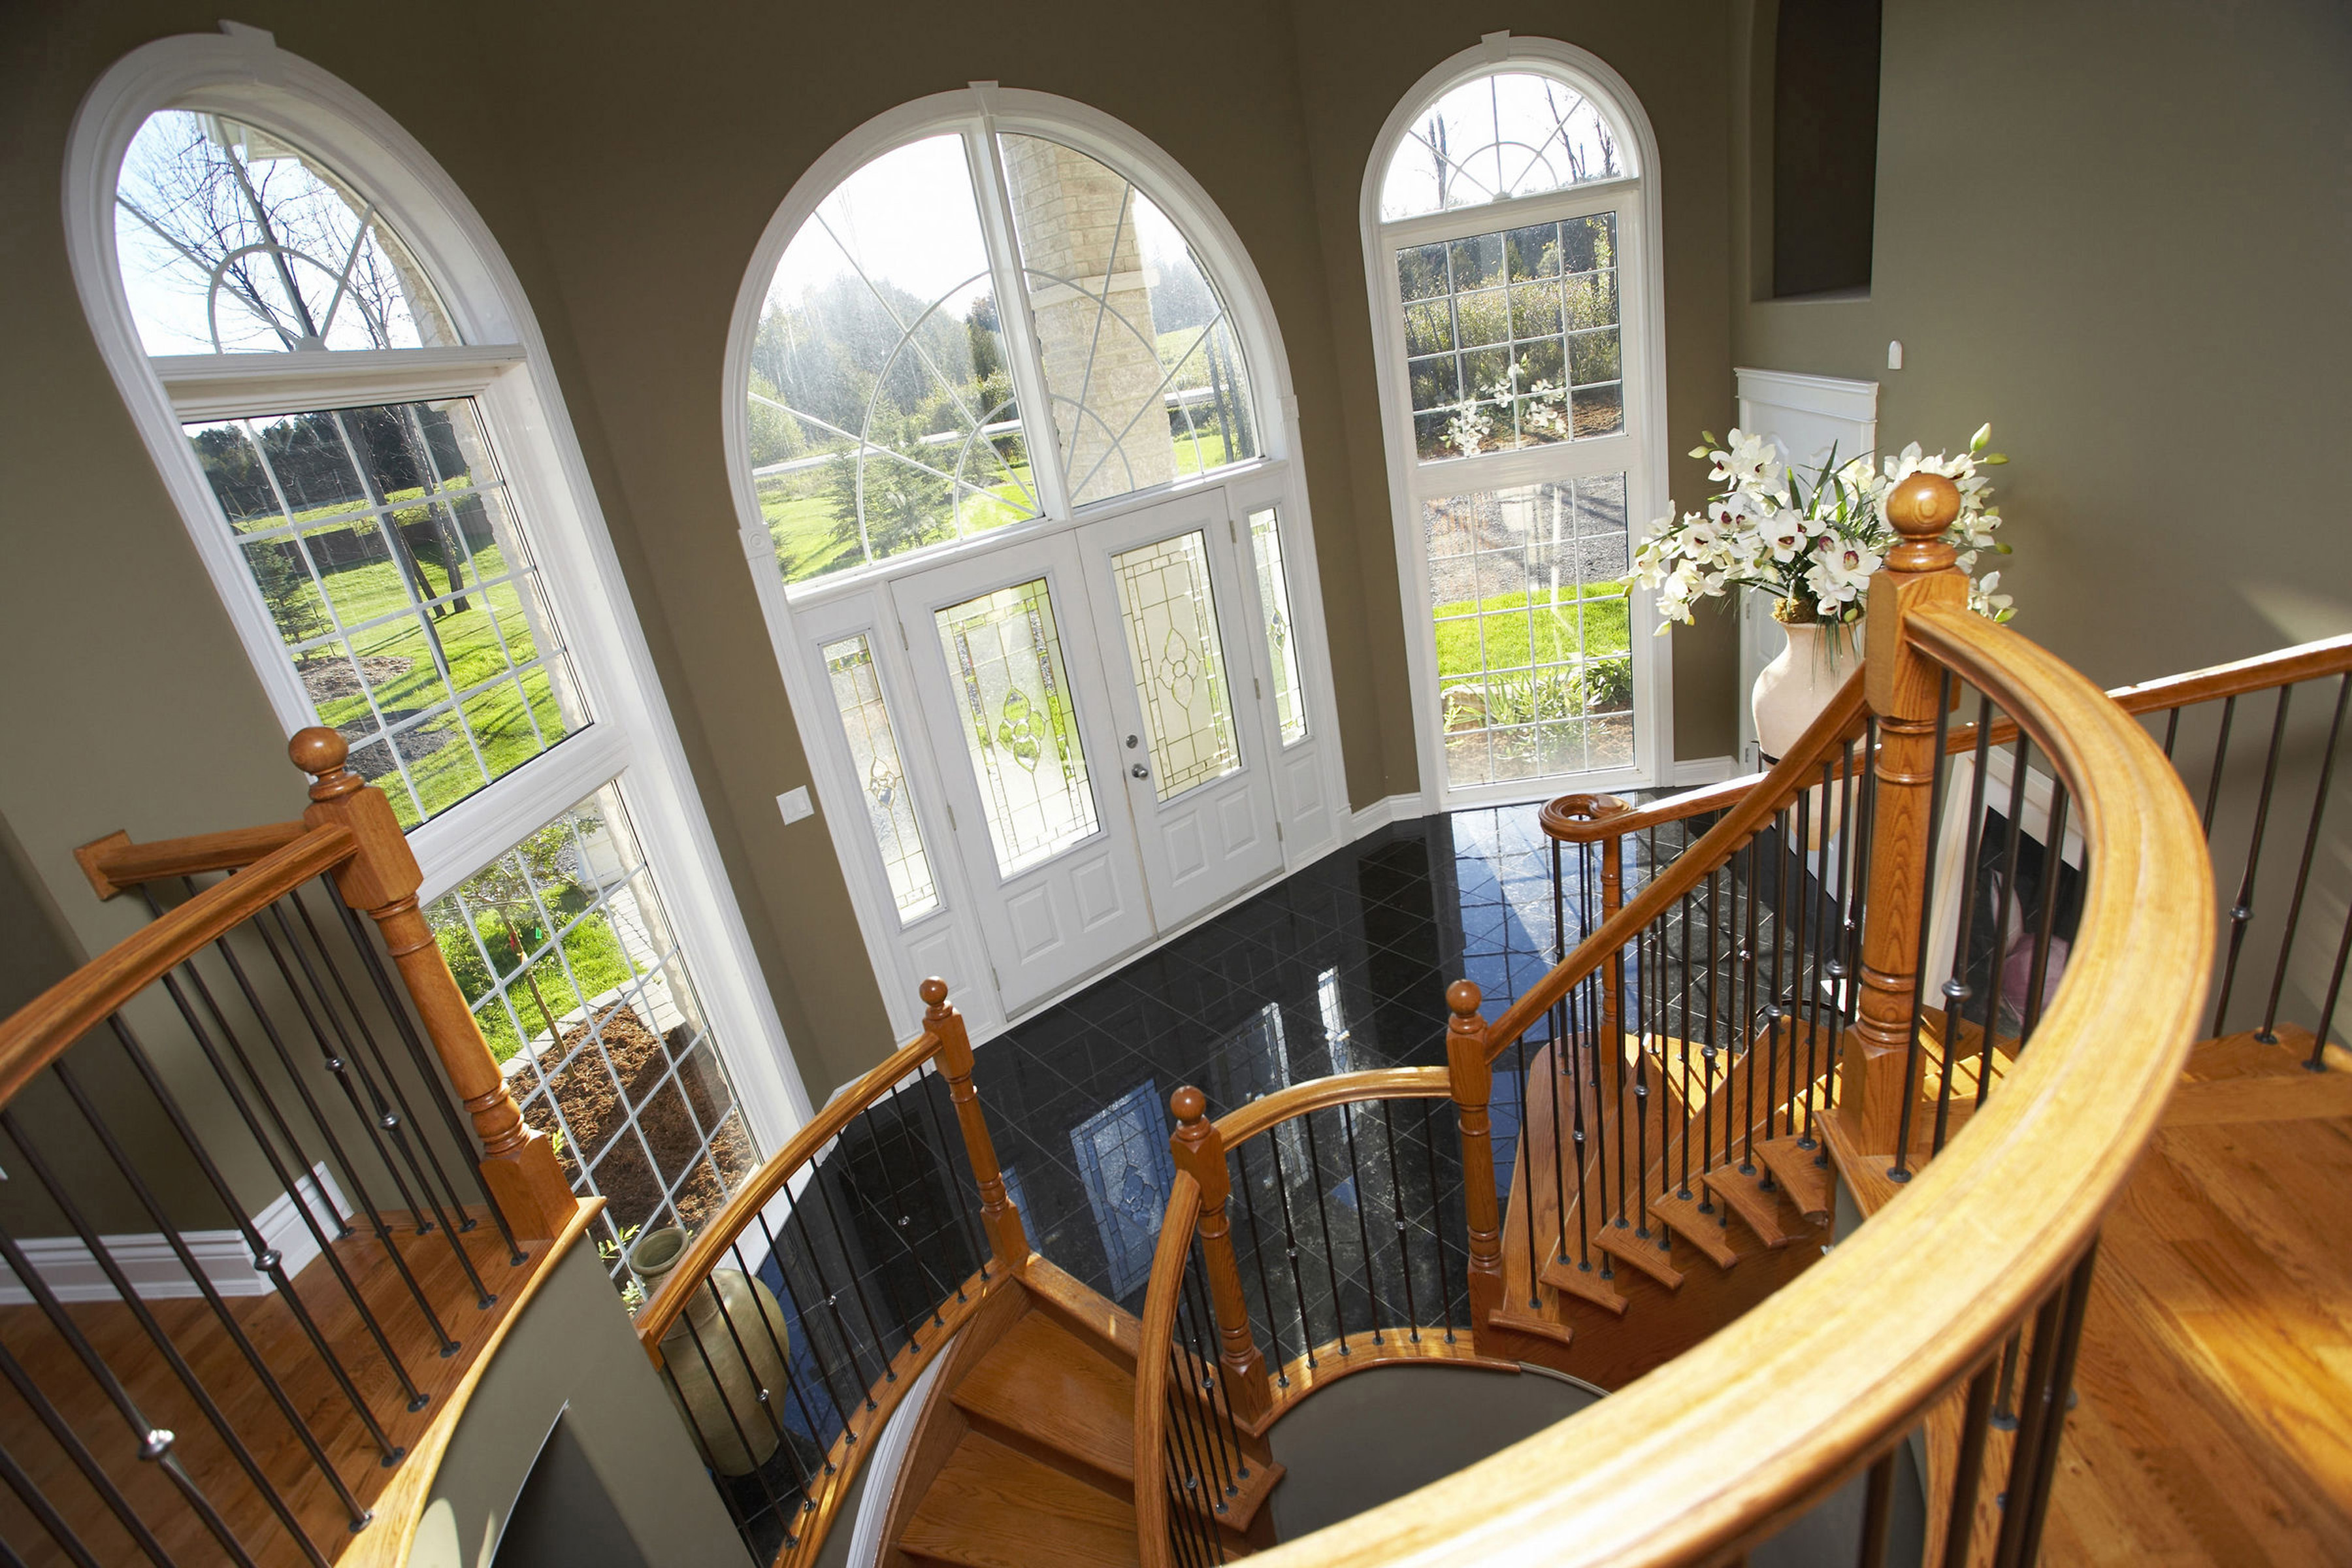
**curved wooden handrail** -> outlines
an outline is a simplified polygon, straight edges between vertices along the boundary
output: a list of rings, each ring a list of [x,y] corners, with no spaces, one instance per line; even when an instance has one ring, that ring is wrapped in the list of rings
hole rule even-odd
[[[1858,1468],[1984,1359],[2081,1256],[2153,1130],[2180,1070],[2203,1006],[2215,921],[2200,823],[2174,772],[2139,723],[2055,657],[1960,608],[1920,608],[1906,620],[1914,646],[1995,696],[2045,752],[2074,799],[2091,850],[2074,955],[2033,1041],[1985,1106],[1886,1207],[1803,1274],[1712,1338],[1582,1414],[1419,1491],[1264,1555],[1268,1568],[1343,1563],[1639,1565],[1706,1562],[1759,1539]]]
[[[1726,859],[1734,847],[1765,826],[1781,807],[1819,783],[1819,769],[1862,725],[1865,705],[1863,671],[1858,667],[1779,764],[1748,784],[1728,805],[1724,818],[1648,883],[1513,1005],[1488,1030],[1488,1060],[1507,1047],[1612,954]],[[1601,821],[1613,836],[1640,813],[1610,816]]]
[[[1165,1348],[1172,1342],[1175,1318],[1201,1204],[1201,1188],[1192,1174],[1179,1171],[1171,1185],[1150,1273],[1150,1283],[1141,1320],[1140,1344]],[[1147,1353],[1139,1357],[1135,1370],[1134,1453],[1138,1483],[1163,1473],[1169,1356]],[[1134,1492],[1138,1546],[1142,1568],[1166,1568],[1172,1561],[1168,1545],[1168,1509],[1165,1485],[1137,1484]]]
[[[633,1324],[642,1347],[656,1366],[661,1364],[660,1341],[693,1290],[720,1261],[743,1231],[791,1178],[850,1123],[900,1079],[932,1058],[941,1046],[937,1035],[926,1030],[838,1094],[758,1168],[694,1237],[664,1279],[662,1286],[639,1310]]]
[[[6,1104],[53,1058],[188,956],[236,927],[281,896],[352,858],[358,845],[353,834],[340,826],[311,827],[237,875],[204,890],[159,917],[54,985],[0,1025],[0,1104]]]
[[[1450,1079],[1444,1067],[1373,1069],[1328,1077],[1294,1085],[1255,1100],[1219,1118],[1214,1125],[1227,1151],[1280,1123],[1316,1110],[1352,1102],[1388,1099],[1444,1099],[1450,1096]]]

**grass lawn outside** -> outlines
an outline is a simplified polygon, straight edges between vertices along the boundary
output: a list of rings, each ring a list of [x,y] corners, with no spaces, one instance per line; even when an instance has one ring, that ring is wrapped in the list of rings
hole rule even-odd
[[[534,928],[511,933],[495,912],[477,916],[478,948],[461,927],[445,917],[436,921],[436,939],[463,994],[475,1004],[478,1021],[495,1058],[502,1064],[520,1051],[524,1038],[546,1036],[551,1026],[593,998],[626,983],[638,973],[625,953],[617,935],[601,914],[577,921],[562,936],[561,958],[546,942],[544,932]],[[567,888],[559,897],[554,913],[559,920],[574,919],[586,901],[576,888]],[[499,1005],[481,953],[488,952],[499,977],[508,982],[505,1005]],[[515,947],[532,958],[528,983],[517,973],[522,966]],[[541,1015],[541,999],[552,1018]]]
[[[1557,603],[1548,589],[1441,605],[1432,613],[1441,685],[1480,680],[1491,674],[1630,654],[1630,583],[1620,581],[1562,588]]]

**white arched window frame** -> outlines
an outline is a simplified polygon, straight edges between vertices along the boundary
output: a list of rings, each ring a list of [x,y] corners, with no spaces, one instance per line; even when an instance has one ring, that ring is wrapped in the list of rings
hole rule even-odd
[[[1633,788],[1671,783],[1673,763],[1670,639],[1652,635],[1658,624],[1652,595],[1635,585],[1628,605],[1635,742],[1631,764],[1472,784],[1450,781],[1442,686],[1430,616],[1433,597],[1423,504],[1433,498],[1516,488],[1624,471],[1629,542],[1666,508],[1668,470],[1659,157],[1655,135],[1631,86],[1596,55],[1557,40],[1494,34],[1427,72],[1391,113],[1373,148],[1362,185],[1360,214],[1399,568],[1405,599],[1410,675],[1424,802],[1436,810],[1555,795],[1564,776],[1590,789]],[[1413,246],[1607,213],[1615,215],[1625,426],[1622,435],[1426,462],[1417,457],[1398,250]],[[1457,88],[1502,72],[1549,77],[1598,110],[1633,166],[1624,174],[1384,222],[1381,197],[1391,161],[1433,105]]]
[[[949,810],[937,781],[964,759],[937,756],[919,722],[909,652],[883,600],[895,576],[981,557],[1001,548],[1118,517],[1206,486],[1223,487],[1237,528],[1276,528],[1310,743],[1286,749],[1276,784],[1291,816],[1283,864],[1301,867],[1346,839],[1350,830],[1311,519],[1298,457],[1297,402],[1272,303],[1238,236],[1192,174],[1152,142],[1112,116],[1055,95],[979,82],[890,110],[845,136],[802,174],[773,216],[751,260],[736,303],[720,392],[728,466],[747,554],[808,759],[814,787],[893,1025],[905,1033],[920,1027],[916,986],[929,973],[948,977],[976,1037],[1002,1028],[963,868],[951,853]],[[1250,383],[1258,452],[1251,460],[1074,508],[1051,464],[1039,465],[1039,518],[789,586],[782,581],[753,477],[747,409],[752,349],[772,276],[801,226],[844,181],[886,153],[942,132],[959,134],[998,189],[981,209],[997,256],[1017,256],[993,154],[982,155],[999,133],[1035,135],[1078,151],[1128,179],[1167,216],[1206,270],[1238,340]],[[868,819],[865,792],[844,744],[821,650],[860,636],[866,639],[908,781],[940,902],[917,918],[902,919]],[[1051,400],[1027,350],[1007,335],[1011,371],[1037,441],[1052,440]],[[1025,312],[1023,292],[1000,274],[999,309]],[[1228,627],[1229,644],[1257,644],[1256,628]]]
[[[564,630],[570,660],[592,721],[410,830],[428,905],[543,825],[614,780],[625,789],[632,825],[755,1140],[772,1150],[807,1119],[811,1108],[719,859],[529,300],[484,222],[423,147],[382,110],[340,79],[276,47],[268,33],[225,23],[223,36],[170,37],[138,48],[107,71],[84,100],[68,141],[63,212],[72,268],[95,338],[279,719],[289,732],[318,720],[182,426],[189,421],[457,397],[473,399],[535,556],[541,590]],[[168,109],[213,113],[285,137],[363,188],[433,281],[464,346],[355,351],[324,349],[149,357],[119,268],[114,191],[127,150],[150,116]]]

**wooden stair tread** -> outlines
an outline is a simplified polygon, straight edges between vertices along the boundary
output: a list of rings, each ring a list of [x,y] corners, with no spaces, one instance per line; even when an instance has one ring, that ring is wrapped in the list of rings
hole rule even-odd
[[[1618,1291],[1608,1272],[1608,1256],[1584,1262],[1555,1252],[1538,1276],[1542,1284],[1579,1299],[1622,1317],[1629,1306],[1626,1298]]]
[[[1653,1219],[1662,1221],[1679,1237],[1692,1245],[1721,1268],[1727,1270],[1767,1249],[1749,1232],[1726,1225],[1727,1206],[1714,1202],[1703,1212],[1698,1197],[1685,1199],[1670,1194],[1651,1199],[1650,1210]]]
[[[1819,1142],[1808,1149],[1798,1137],[1781,1137],[1759,1144],[1757,1151],[1786,1199],[1801,1214],[1811,1219],[1829,1215],[1834,1202],[1834,1182],[1826,1160],[1826,1147]]]
[[[1133,1481],[1134,1379],[1053,1318],[1033,1310],[1006,1332],[952,1392],[953,1403],[980,1423],[1006,1429],[1124,1482]]]
[[[1507,1301],[1489,1312],[1488,1321],[1491,1325],[1508,1331],[1538,1337],[1563,1347],[1572,1343],[1574,1331],[1568,1325],[1546,1315],[1540,1307],[1531,1310],[1526,1307],[1522,1298]]]
[[[1672,1233],[1654,1217],[1647,1235],[1632,1226],[1613,1221],[1598,1227],[1591,1244],[1641,1270],[1670,1289],[1679,1289],[1685,1276],[1674,1264],[1667,1239]]]
[[[1139,1562],[1132,1505],[975,1431],[962,1438],[896,1543],[902,1551],[920,1558],[973,1568],[1135,1568]]]
[[[1800,1239],[1800,1235],[1787,1225],[1778,1193],[1762,1186],[1762,1171],[1745,1174],[1734,1164],[1726,1164],[1705,1173],[1702,1178],[1711,1195],[1728,1205],[1733,1213],[1766,1247],[1779,1248]]]

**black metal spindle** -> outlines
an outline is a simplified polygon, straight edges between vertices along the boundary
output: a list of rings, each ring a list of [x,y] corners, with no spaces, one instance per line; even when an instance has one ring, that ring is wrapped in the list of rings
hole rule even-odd
[[[877,1130],[874,1145],[898,1217],[892,1228],[901,1246],[925,1279],[930,1301],[928,1310],[934,1327],[946,1327],[940,1310],[951,1288],[939,1278],[925,1256],[927,1249],[915,1247],[911,1235],[912,1205],[907,1197],[907,1181],[917,1174],[916,1158],[921,1147],[910,1130],[911,1118],[904,1111],[899,1083],[893,1083],[888,1091],[898,1142],[907,1159],[890,1159],[883,1146],[883,1137]],[[956,1270],[957,1282],[951,1292],[961,1300],[961,1270]],[[907,1331],[910,1343],[915,1340],[911,1328]]]
[[[351,942],[360,955],[372,984],[406,1048],[429,1100],[437,1107],[453,1149],[469,1155],[475,1147],[471,1133],[458,1112],[453,1095],[443,1092],[434,1055],[428,1048],[385,964],[358,912],[334,895],[327,900],[337,910]],[[475,1184],[508,1250],[509,1266],[520,1267],[527,1260],[509,1221],[478,1166],[474,1168]]]
[[[1948,1131],[1952,1071],[1963,1050],[1964,1006],[1970,994],[1968,978],[1978,895],[1977,868],[1981,837],[1993,707],[1990,696],[1980,694],[1963,857],[1960,865],[1960,900],[1958,914],[1952,972],[1943,984],[1945,1012],[1942,1049],[1943,1069],[1938,1078],[1937,1103],[1930,1152],[1941,1153]],[[1978,1078],[1980,1087],[1990,1076],[1993,1032],[1989,1019],[1980,1044]]]
[[[1988,1361],[1970,1381],[1958,1452],[1958,1463],[1947,1518],[1946,1544],[1942,1568],[1968,1568],[1974,1531],[1976,1501],[1981,1484],[1996,1374],[1994,1363]]]
[[[803,1342],[816,1370],[822,1394],[833,1408],[835,1419],[845,1428],[847,1416],[825,1368],[821,1344],[811,1331],[814,1321],[808,1316],[792,1282],[789,1262],[763,1210],[754,1211],[753,1219],[760,1226],[793,1319],[803,1325]],[[824,1430],[814,1415],[786,1353],[787,1387],[808,1426],[813,1441]],[[835,1469],[826,1445],[826,1452],[823,1466],[827,1475]]]
[[[1730,877],[1729,861],[1724,867],[1710,868],[1705,873],[1708,910],[1706,960],[1707,982],[1704,1031],[1701,1048],[1704,1095],[1699,1120],[1701,1155],[1698,1170],[1702,1178],[1713,1166],[1713,1130],[1717,1109],[1714,1092],[1713,1069],[1722,1029],[1722,993],[1727,977],[1723,973],[1722,930],[1722,889]],[[1689,1127],[1686,1109],[1682,1154],[1682,1180],[1677,1194],[1686,1200],[1692,1196]],[[1699,1212],[1711,1212],[1711,1199],[1701,1181]],[[1733,889],[1736,916],[1738,889]],[[1685,1104],[1690,1098],[1685,1086]]]
[[[2352,699],[2352,671],[2347,671],[2338,682],[2337,695],[2324,751],[2300,865],[2285,922],[2259,1038],[2267,1044],[2276,1044],[2275,1026],[2283,991],[2321,830],[2321,826],[2332,783],[2332,774],[2347,711],[2347,699]],[[2319,1042],[2326,1040],[2323,1029]]]
[[[2035,939],[2021,1033],[2021,1047],[2030,1038],[2039,1021],[2047,992],[2049,959],[2055,931],[2055,923],[2064,862],[2063,850],[2070,798],[2063,781],[2053,784],[2053,798],[2049,818],[2050,835],[2041,917]]]
[[[1380,1101],[1389,1164],[1394,1228],[1405,1300],[1405,1318],[1411,1342],[1419,1342],[1419,1321],[1413,1287],[1407,1221],[1405,1217],[1402,1184],[1396,1154],[1396,1134],[1391,1100],[1384,1099]]]
[[[2097,1246],[2095,1238],[2069,1277],[2049,1382],[2042,1394],[2042,1419],[2045,1429],[2037,1446],[2022,1510],[2022,1528],[2016,1562],[2029,1565],[2036,1561],[2063,1438],[2074,1368],[2095,1265]],[[2016,1469],[2012,1469],[2011,1493],[2014,1497]]]
[[[150,1423],[111,1367],[95,1349],[8,1230],[0,1226],[0,1257],[35,1300],[52,1329],[63,1339],[127,1426],[141,1460],[157,1465],[203,1524],[240,1568],[257,1568],[209,1497],[188,1472],[174,1451],[175,1433]],[[170,1568],[171,1558],[158,1554],[157,1561]]]
[[[1948,668],[1941,672],[1934,738],[1926,853],[1920,871],[1919,918],[1912,997],[1909,1005],[1902,1093],[1894,1164],[1886,1173],[1891,1180],[1906,1183],[1913,1174],[1909,1167],[1910,1143],[1917,1091],[1922,1083],[1922,1025],[1926,1005],[1927,957],[1936,893],[1937,847],[1940,839],[1948,772],[1946,747],[1953,693],[1953,675]],[[1942,1075],[1948,1076],[1952,1043],[1947,1040],[1943,1053]]]
[[[1843,743],[1839,788],[1839,843],[1835,885],[1839,931],[1831,941],[1825,971],[1830,980],[1830,1012],[1832,1026],[1822,1080],[1822,1103],[1827,1107],[1833,1100],[1848,1007],[1854,989],[1848,961],[1857,932],[1854,872],[1859,864],[1859,842],[1864,830],[1856,816],[1860,786],[1856,768],[1868,766],[1866,752],[1857,760],[1855,742],[1850,740]],[[1825,1163],[1828,1155],[1825,1147],[1816,1158]]]
[[[1532,1311],[1539,1307],[1538,1289],[1542,1262],[1537,1249],[1535,1189],[1528,1061],[1524,1031],[1514,1042],[1517,1063],[1517,1121],[1515,1134],[1514,1179],[1509,1192],[1500,1194],[1503,1203],[1517,1202],[1522,1210],[1526,1232],[1528,1265],[1528,1308]]]
[[[2228,913],[2230,930],[2226,957],[2210,1034],[2217,1037],[2224,1033],[2223,1021],[2234,985],[2236,973],[2253,911],[2252,901],[2284,737],[2293,684],[2279,686],[2264,768],[2238,892]]]
[[[1813,879],[1811,873],[1812,837],[1817,826],[1813,816],[1811,791],[1799,794],[1794,803],[1794,865],[1785,872],[1789,886],[1787,907],[1791,910],[1788,948],[1788,989],[1776,993],[1775,1057],[1786,1047],[1786,1095],[1775,1094],[1767,1108],[1768,1136],[1777,1117],[1780,1137],[1793,1134],[1798,1129],[1799,1073],[1796,1032],[1801,1026],[1806,951],[1809,933],[1809,889]],[[1774,1179],[1769,1165],[1765,1173],[1768,1186]]]
[[[1885,1568],[1891,1523],[1895,1473],[1899,1445],[1882,1455],[1868,1469],[1857,1568]]]
[[[1253,1262],[1260,1282],[1260,1295],[1268,1341],[1273,1352],[1273,1364],[1276,1386],[1288,1387],[1286,1363],[1280,1342],[1275,1300],[1265,1263],[1263,1237],[1255,1208],[1245,1144],[1237,1144],[1229,1152],[1233,1166],[1238,1173],[1238,1180],[1231,1184],[1241,1192],[1245,1218],[1249,1227]]]
[[[61,1551],[79,1568],[100,1568],[96,1558],[29,1476],[21,1468],[5,1447],[0,1447],[0,1478],[16,1496]],[[22,1568],[23,1557],[4,1542],[0,1542],[0,1562]]]
[[[683,1323],[711,1389],[718,1394],[717,1403],[724,1409],[747,1461],[752,1461],[749,1471],[766,1500],[766,1512],[789,1525],[791,1514],[779,1497],[765,1472],[765,1465],[756,1462],[756,1448],[723,1381],[719,1378],[698,1324],[694,1322],[690,1311],[682,1311],[677,1321]]]
[[[2058,1326],[2064,1306],[2065,1287],[2063,1282],[2050,1292],[2035,1312],[2018,1408],[2019,1423],[2007,1474],[2007,1484],[2000,1500],[2002,1509],[1992,1568],[2018,1568],[2025,1562],[2020,1552],[2028,1513],[2021,1485],[2028,1487],[2036,1466],[2041,1440],[2047,1435],[2047,1424],[2042,1418],[2042,1396],[2048,1388]]]
[[[1284,1251],[1293,1289],[1294,1302],[1298,1313],[1304,1358],[1310,1372],[1318,1366],[1315,1337],[1305,1298],[1297,1229],[1288,1184],[1285,1173],[1279,1137],[1270,1140],[1270,1153],[1275,1171],[1275,1189],[1279,1199],[1284,1228]],[[1315,1174],[1310,1165],[1310,1176]]]
[[[2168,761],[2173,758],[2182,709],[2178,705],[2166,710],[2167,722],[2162,746],[2163,754]]]
[[[1315,1132],[1313,1112],[1299,1117],[1306,1134],[1316,1214],[1321,1237],[1339,1354],[1344,1357],[1349,1354],[1334,1251],[1331,1244],[1321,1162]]]
[[[1356,1137],[1353,1127],[1357,1105],[1346,1102],[1336,1108],[1341,1121],[1360,1239],[1360,1247],[1370,1314],[1372,1344],[1382,1345],[1382,1307],[1377,1282],[1376,1258],[1370,1241],[1368,1216],[1369,1198],[1362,1178]],[[1523,1146],[1528,1163],[1532,1164],[1532,1152]],[[1535,1268],[1531,1247],[1530,1269]],[[1522,1121],[1522,1136],[1527,1124]]]
[[[1754,1174],[1752,1139],[1755,1107],[1755,1047],[1760,903],[1757,877],[1762,856],[1760,833],[1748,842],[1748,888],[1746,944],[1741,958],[1743,974],[1742,1003],[1737,1023],[1738,1033],[1725,1043],[1726,1100],[1731,1117],[1727,1120],[1725,1158],[1731,1159],[1733,1142],[1739,1142],[1742,1152],[1738,1170],[1741,1175]],[[1744,1059],[1747,1070],[1747,1113],[1743,1121],[1738,1118],[1739,1070]],[[1723,1217],[1728,1225],[1728,1205]],[[1773,933],[1776,949],[1779,932]]]
[[[1240,1484],[1249,1479],[1248,1462],[1224,1387],[1224,1369],[1219,1355],[1219,1338],[1204,1278],[1205,1270],[1196,1239],[1193,1245],[1192,1266],[1187,1269],[1184,1282],[1191,1300],[1185,1316],[1200,1373],[1200,1394],[1225,1475],[1228,1495],[1238,1495]]]
[[[1203,1479],[1215,1492],[1219,1512],[1227,1510],[1227,1500],[1238,1494],[1238,1482],[1217,1421],[1213,1399],[1216,1374],[1214,1359],[1204,1359],[1194,1300],[1199,1282],[1189,1261],[1180,1279],[1179,1306],[1173,1322],[1174,1339],[1189,1374],[1184,1393],[1194,1412],[1205,1465]]]
[[[1833,812],[1835,781],[1832,763],[1824,758],[1821,767],[1818,872],[1810,876],[1807,883],[1812,940],[1804,956],[1803,993],[1797,1013],[1798,1025],[1804,1032],[1803,1121],[1798,1146],[1812,1151],[1818,1147],[1815,1132],[1816,1093],[1822,1069],[1821,1026],[1823,955],[1830,951],[1829,921],[1833,887],[1830,868],[1829,847],[1833,829],[1842,846],[1850,824]],[[1825,1150],[1817,1157],[1826,1160]]]
[[[20,1398],[141,1551],[158,1568],[175,1568],[175,1564],[149,1527],[89,1450],[82,1437],[58,1410],[4,1343],[0,1342],[0,1371]]]
[[[926,1109],[931,1125],[933,1140],[944,1163],[946,1184],[953,1192],[960,1220],[960,1233],[972,1248],[981,1279],[987,1280],[992,1250],[971,1213],[961,1173],[957,1171],[954,1151],[957,1144],[950,1142],[938,1106],[940,1095],[932,1091],[932,1083],[940,1080],[937,1074],[919,1074],[917,1097]],[[967,1299],[960,1279],[954,1290],[960,1303]]]
[[[849,1232],[842,1224],[822,1164],[814,1161],[811,1184],[817,1192],[849,1279],[853,1295],[866,1323],[886,1382],[897,1382],[893,1351],[866,1295],[863,1274],[848,1249]],[[845,1148],[845,1136],[835,1136],[828,1152],[840,1155]],[[863,1120],[867,1113],[862,1111],[858,1120]],[[868,1405],[873,1405],[869,1392]]]
[[[2022,817],[2029,768],[2030,743],[2021,733],[2011,751],[2011,780],[2007,806],[2007,825],[1994,916],[1992,952],[1990,963],[1984,1026],[1989,1041],[1998,1038],[2013,908],[2021,922],[2024,917],[2018,893],[2022,837]],[[1990,1089],[1990,1073],[1980,1075],[1977,1089],[1977,1105],[1981,1107]]]
[[[2210,844],[2214,817],[2226,763],[2235,705],[2237,698],[2233,695],[2224,699],[2200,820],[2203,833]]]
[[[849,1428],[854,1409],[860,1401],[870,1413],[877,1408],[857,1349],[857,1343],[839,1309],[839,1289],[826,1279],[819,1239],[799,1215],[797,1198],[788,1179],[782,1187],[787,1207],[787,1231],[798,1224],[818,1290],[849,1363],[853,1398],[845,1404],[835,1399],[845,1432]],[[822,1170],[813,1156],[806,1184],[822,1187]],[[855,1278],[855,1265],[849,1258],[845,1238],[840,1236],[835,1221],[835,1241]],[[818,1367],[824,1372],[822,1357]],[[828,1392],[833,1392],[828,1375]]]
[[[1434,1100],[1424,1099],[1419,1101],[1422,1119],[1422,1140],[1427,1171],[1441,1317],[1445,1343],[1454,1343],[1453,1303],[1446,1265],[1446,1244],[1444,1220],[1444,1200],[1440,1189],[1432,1121]]]

